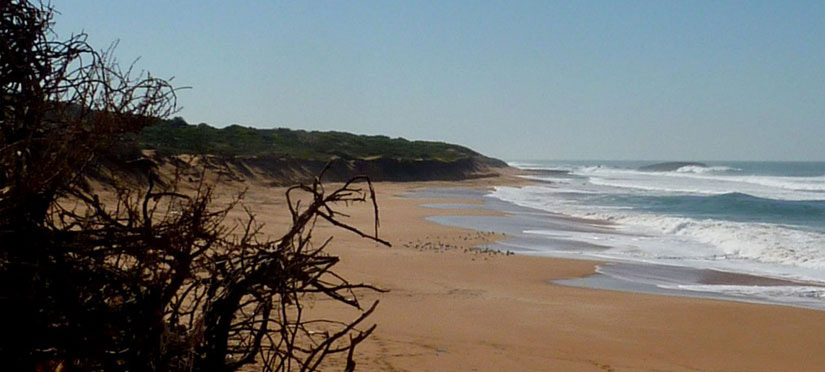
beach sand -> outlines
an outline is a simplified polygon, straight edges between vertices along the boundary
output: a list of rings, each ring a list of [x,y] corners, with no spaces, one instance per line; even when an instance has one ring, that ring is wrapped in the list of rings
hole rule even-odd
[[[379,325],[373,335],[357,349],[356,360],[361,371],[823,371],[825,367],[825,312],[788,307],[566,287],[549,283],[553,280],[592,275],[596,262],[487,253],[471,249],[506,237],[501,235],[449,227],[425,220],[426,216],[496,213],[470,209],[455,210],[424,208],[419,205],[435,201],[401,196],[410,190],[423,187],[488,187],[495,184],[522,182],[511,178],[489,178],[460,182],[376,183],[381,221],[380,234],[394,245],[387,248],[319,223],[316,234],[318,238],[335,233],[329,252],[342,257],[336,271],[351,281],[369,283],[390,291],[382,294],[365,294],[365,303],[377,298],[381,303],[367,322]],[[266,225],[264,232],[277,236],[289,222],[282,189],[251,186],[244,201]],[[317,314],[345,319],[358,314],[320,300],[313,305]],[[373,219],[366,206],[358,206],[348,221],[369,230]]]

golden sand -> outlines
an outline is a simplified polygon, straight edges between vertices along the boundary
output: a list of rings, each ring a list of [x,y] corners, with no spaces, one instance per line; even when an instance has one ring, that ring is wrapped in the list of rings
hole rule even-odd
[[[352,281],[365,282],[390,290],[383,294],[367,294],[367,299],[380,299],[380,305],[369,321],[379,325],[374,334],[358,348],[358,369],[366,371],[825,371],[825,312],[786,307],[564,287],[550,284],[549,280],[582,276],[593,273],[595,262],[484,253],[469,248],[503,238],[498,235],[444,226],[424,220],[425,216],[488,213],[483,211],[430,209],[419,206],[432,200],[404,198],[402,194],[416,187],[484,187],[514,180],[496,178],[450,183],[377,183],[382,236],[394,244],[391,248],[373,244],[345,231],[337,230],[329,251],[343,258],[336,271]],[[244,202],[258,213],[258,219],[267,224],[266,232],[277,234],[288,221],[282,190],[252,186]],[[367,208],[359,208],[349,221],[369,230],[372,217]],[[329,309],[320,301],[315,309],[330,316],[349,318],[357,314],[348,309]],[[318,226],[319,237],[332,231],[329,226]]]

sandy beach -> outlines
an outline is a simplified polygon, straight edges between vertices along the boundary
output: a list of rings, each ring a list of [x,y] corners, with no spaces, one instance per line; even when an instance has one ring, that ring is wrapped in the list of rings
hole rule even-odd
[[[558,286],[549,281],[592,275],[596,262],[499,254],[472,249],[502,239],[507,236],[439,225],[424,218],[436,215],[496,213],[471,209],[453,210],[421,207],[432,200],[402,196],[415,188],[448,187],[482,188],[504,183],[524,182],[510,178],[487,178],[460,182],[376,183],[381,221],[380,234],[394,245],[388,248],[360,239],[353,234],[319,224],[316,235],[335,234],[329,252],[342,257],[337,272],[352,281],[369,283],[390,291],[382,294],[365,294],[367,300],[378,299],[381,303],[369,321],[378,325],[375,332],[358,350],[359,369],[365,371],[821,371],[825,364],[825,325],[825,312],[789,307],[750,304],[726,301],[640,294]],[[266,225],[265,232],[277,235],[288,221],[282,189],[251,186],[244,201]],[[369,229],[372,217],[365,206],[347,210],[353,223]],[[323,314],[340,317],[354,317],[356,313],[348,309],[328,308],[320,301],[313,310]]]

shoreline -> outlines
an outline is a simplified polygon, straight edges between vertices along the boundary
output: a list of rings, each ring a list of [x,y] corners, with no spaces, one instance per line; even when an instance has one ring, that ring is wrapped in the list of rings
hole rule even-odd
[[[381,214],[381,235],[392,240],[393,248],[380,247],[337,230],[329,252],[342,258],[337,272],[353,281],[366,282],[391,291],[383,294],[365,294],[367,300],[378,299],[381,303],[369,321],[379,325],[375,332],[358,350],[357,360],[362,371],[472,370],[569,371],[594,370],[634,371],[662,370],[679,371],[739,370],[746,371],[818,371],[825,362],[825,356],[805,351],[825,349],[825,312],[791,307],[569,287],[548,283],[553,280],[585,277],[595,273],[598,262],[522,255],[509,256],[468,250],[469,246],[492,244],[510,235],[482,233],[473,230],[436,224],[432,219],[450,216],[491,216],[490,211],[468,208],[458,210],[426,208],[427,203],[461,203],[467,200],[412,198],[402,196],[414,189],[446,187],[481,188],[518,180],[502,178],[454,182],[376,183]],[[253,187],[246,201],[254,206],[284,208],[279,191]],[[287,215],[257,210],[268,231],[275,233]],[[348,309],[328,309],[320,302],[313,310],[326,315],[350,317],[356,313]],[[371,217],[366,213],[353,213],[352,221],[368,226]],[[334,231],[319,224],[318,235]]]
[[[517,205],[511,202],[489,197],[485,193],[459,188],[453,190],[433,189],[411,192],[410,197],[428,196],[434,198],[463,197],[471,199],[472,204],[440,203],[429,203],[420,205],[427,208],[459,210],[470,209],[486,209],[498,215],[508,216],[485,221],[473,216],[428,216],[428,220],[450,226],[483,230],[495,230],[508,233],[508,239],[497,243],[493,248],[532,256],[565,258],[591,261],[598,264],[596,272],[585,277],[553,282],[561,285],[597,289],[661,295],[712,299],[813,309],[823,311],[825,304],[820,298],[825,289],[825,283],[732,269],[684,265],[673,262],[650,262],[601,253],[613,248],[609,243],[595,242],[566,238],[570,234],[579,235],[624,234],[612,229],[616,225],[610,221],[575,217]]]

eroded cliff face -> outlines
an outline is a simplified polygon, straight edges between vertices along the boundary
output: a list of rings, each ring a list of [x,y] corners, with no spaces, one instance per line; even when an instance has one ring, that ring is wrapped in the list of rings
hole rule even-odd
[[[358,159],[354,160],[335,159],[330,162],[330,166],[323,176],[326,181],[344,181],[356,175],[366,175],[374,181],[403,181],[458,180],[497,175],[497,169],[508,167],[505,163],[490,158],[465,158],[452,161],[422,160],[406,160],[380,158],[367,160]],[[282,158],[253,157],[247,158],[231,158],[207,157],[208,168],[234,181],[246,181],[259,182],[274,185],[286,185],[311,181],[323,171],[328,162],[323,161]]]
[[[284,157],[244,157],[196,156],[185,155],[169,156],[160,155],[145,150],[143,160],[120,164],[106,163],[107,171],[100,174],[117,174],[137,180],[144,179],[149,174],[157,175],[160,180],[171,180],[176,172],[189,182],[199,180],[205,167],[213,180],[229,182],[247,182],[275,186],[284,186],[304,182],[310,182],[323,171],[327,165],[327,161],[299,159]],[[323,179],[328,182],[346,181],[356,175],[364,175],[375,181],[391,181],[404,182],[415,181],[456,180],[495,176],[510,167],[501,160],[480,156],[463,158],[451,161],[395,159],[387,158],[363,159],[332,159]]]

